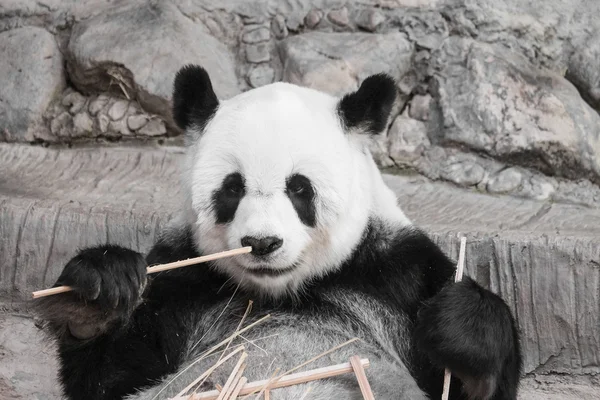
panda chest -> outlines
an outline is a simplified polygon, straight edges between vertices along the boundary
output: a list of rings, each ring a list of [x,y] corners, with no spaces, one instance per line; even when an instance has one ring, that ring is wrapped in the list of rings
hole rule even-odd
[[[252,298],[241,296],[237,299],[228,299],[209,305],[204,304],[203,311],[193,317],[194,322],[189,337],[188,356],[192,358],[197,357],[227,339],[232,338],[231,345],[244,345],[249,353],[266,362],[263,358],[266,354],[276,354],[289,360],[291,364],[304,361],[307,355],[306,349],[312,349],[315,355],[328,350],[336,345],[354,337],[361,339],[365,344],[387,350],[395,358],[400,356],[408,339],[408,318],[393,311],[388,306],[365,294],[343,290],[331,290],[312,301],[304,303],[271,303],[258,300],[253,302],[249,312],[248,305]]]

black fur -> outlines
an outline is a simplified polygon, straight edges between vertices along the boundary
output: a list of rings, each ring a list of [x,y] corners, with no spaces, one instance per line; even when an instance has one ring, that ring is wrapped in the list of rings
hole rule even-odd
[[[414,332],[416,345],[412,354],[402,357],[420,385],[432,398],[440,398],[444,366],[448,366],[465,384],[467,394],[489,393],[493,399],[515,400],[521,361],[516,330],[506,304],[498,297],[470,280],[457,284],[452,283],[454,265],[427,236],[416,229],[408,228],[392,232],[376,221],[372,221],[355,253],[338,271],[312,283],[300,299],[274,303],[264,299],[256,299],[255,308],[263,314],[269,312],[274,316],[286,314],[320,314],[322,318],[343,319],[345,313],[330,301],[329,294],[341,289],[362,293],[408,317],[408,328]],[[122,325],[114,325],[93,340],[75,340],[64,326],[65,335],[59,336],[60,376],[65,392],[70,399],[118,399],[178,369],[191,332],[186,326],[212,304],[230,298],[233,289],[223,285],[228,278],[204,266],[177,269],[152,276],[144,295],[144,301]],[[147,257],[147,263],[162,263],[197,256],[191,230],[186,228],[160,240]],[[124,257],[105,259],[100,249],[84,250],[79,257],[87,260],[85,265],[105,265],[112,271],[138,271],[138,259],[127,249],[114,249]],[[72,301],[62,295],[39,299],[39,312],[56,326],[67,323],[60,310],[62,305]],[[462,398],[460,382],[453,379],[451,399]],[[113,292],[111,286],[121,280],[104,280],[100,292]],[[109,312],[111,303],[92,300],[89,304]],[[122,280],[131,285],[128,292],[135,292],[134,280]],[[86,278],[68,281],[76,286]]]
[[[494,399],[516,398],[517,381],[520,374],[519,344],[515,331],[515,323],[509,310],[502,299],[481,287],[469,277],[465,277],[463,281],[443,288],[437,295],[428,301],[420,311],[414,333],[415,342],[419,349],[428,355],[431,361],[441,368],[445,367],[461,378],[475,398]],[[499,382],[500,386],[497,394],[493,396]],[[473,318],[473,316],[485,316],[485,318]]]
[[[222,224],[227,223],[232,221],[241,200],[245,194],[245,185],[243,176],[239,173],[235,172],[226,176],[220,188],[212,194],[212,206],[216,212],[217,223]]]
[[[300,220],[306,225],[312,227],[316,226],[316,211],[314,202],[315,198],[315,193],[312,185],[310,181],[306,176],[299,174],[289,176],[286,182],[286,194],[290,199],[297,213]]]
[[[372,134],[378,134],[382,132],[387,124],[390,113],[397,95],[397,91],[394,79],[385,74],[376,74],[365,79],[357,91],[346,95],[341,99],[338,105],[338,112],[345,127],[348,130],[355,128],[365,133]]]
[[[210,78],[206,70],[201,67],[194,65],[186,65],[179,70],[176,75],[174,80],[173,103],[172,111],[175,122],[180,128],[184,130],[193,126],[202,130],[215,113],[219,105],[217,97],[213,90]]]
[[[81,252],[67,264],[54,286],[72,286],[74,291],[60,296],[48,297],[43,304],[56,311],[57,315],[50,315],[49,321],[59,323],[50,325],[53,331],[60,336],[64,335],[66,326],[70,327],[72,333],[80,339],[86,339],[119,325],[126,324],[129,317],[141,300],[142,291],[146,285],[147,278],[145,261],[143,256],[136,252],[113,245],[108,245],[87,249]]]

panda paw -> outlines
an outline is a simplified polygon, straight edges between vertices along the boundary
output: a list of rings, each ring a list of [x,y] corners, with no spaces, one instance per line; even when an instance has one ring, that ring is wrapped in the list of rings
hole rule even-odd
[[[446,287],[435,296],[419,311],[414,333],[415,342],[419,350],[426,354],[433,364],[441,368],[447,368],[462,381],[463,389],[471,399],[516,399],[516,395],[521,366],[521,358],[516,327],[509,308],[500,297],[485,289],[469,278],[465,278],[462,282],[454,283]]]
[[[141,302],[142,294],[147,282],[146,263],[142,255],[134,251],[113,245],[106,245],[85,249],[68,262],[54,286],[71,286],[74,291],[41,298],[35,304],[37,313],[56,330],[68,331],[77,339],[88,339],[103,333],[116,321],[126,321],[133,311]]]

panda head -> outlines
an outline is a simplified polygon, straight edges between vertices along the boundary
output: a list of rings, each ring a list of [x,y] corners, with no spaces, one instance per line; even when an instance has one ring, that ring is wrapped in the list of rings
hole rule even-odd
[[[315,90],[281,82],[254,89],[224,101],[217,100],[207,71],[197,66],[186,66],[179,71],[174,81],[173,114],[175,122],[186,132],[187,154],[184,176],[188,195],[187,214],[194,231],[197,245],[202,252],[211,253],[251,245],[252,253],[220,260],[215,265],[239,284],[274,297],[298,292],[307,283],[340,267],[359,244],[370,220],[379,219],[388,223],[409,223],[396,204],[395,195],[385,186],[369,152],[365,139],[384,130],[396,96],[395,82],[385,74],[368,77],[356,92],[337,98]]]

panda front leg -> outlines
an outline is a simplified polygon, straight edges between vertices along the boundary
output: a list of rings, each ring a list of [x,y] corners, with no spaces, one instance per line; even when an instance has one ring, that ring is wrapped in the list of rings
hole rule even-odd
[[[160,347],[161,337],[161,324],[156,324],[149,312],[141,318],[138,312],[142,301],[142,293],[147,284],[146,263],[142,255],[131,250],[116,246],[107,245],[85,249],[67,263],[55,286],[66,285],[74,287],[73,291],[37,299],[34,305],[37,313],[44,321],[57,342],[60,361],[59,377],[65,396],[70,399],[119,399],[134,388],[148,384],[149,379],[156,378],[168,371],[165,366],[164,355]]]
[[[470,278],[466,277],[461,282],[448,284],[419,310],[414,333],[414,339],[418,349],[427,355],[431,362],[439,368],[448,368],[453,375],[462,382],[462,390],[452,387],[451,398],[463,398],[462,391],[467,399],[496,400],[516,400],[521,368],[521,357],[519,341],[516,325],[509,308],[499,296],[483,288]],[[458,383],[453,379],[454,386]]]

